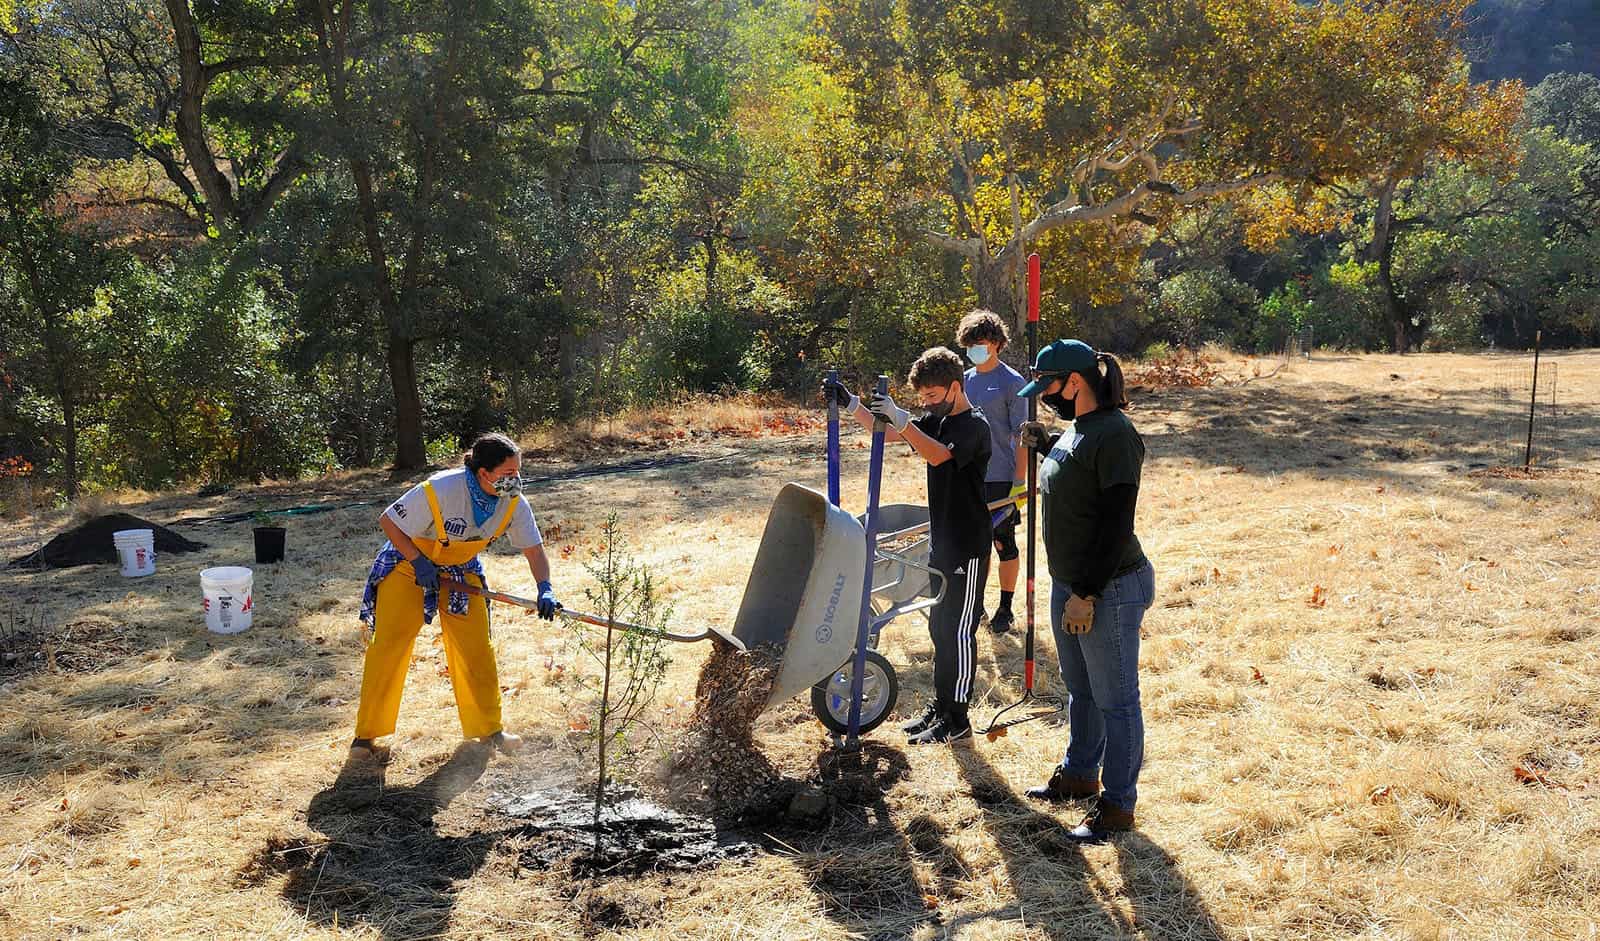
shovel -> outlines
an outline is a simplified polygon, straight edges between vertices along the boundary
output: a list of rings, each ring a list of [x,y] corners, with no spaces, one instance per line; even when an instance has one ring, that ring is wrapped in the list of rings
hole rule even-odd
[[[695,634],[681,634],[604,618],[595,615],[572,611],[558,605],[557,613],[574,620],[612,630],[619,630],[675,642],[692,643],[718,637],[742,652],[747,650],[746,645],[736,637],[715,628],[708,628]],[[442,579],[440,583],[441,590],[481,596],[488,600],[509,604],[537,611],[538,605],[537,601],[506,593],[474,586],[452,579]]]
[[[1035,541],[1037,502],[1030,499],[1027,510],[1026,618],[1024,676],[1024,692],[1021,698],[1000,710],[985,729],[977,730],[991,741],[1006,735],[1009,727],[1045,718],[1062,712],[1066,706],[1059,697],[1035,694]],[[1029,364],[1033,363],[1036,352],[1040,289],[1040,262],[1038,254],[1030,254],[1027,260],[1027,337]],[[1027,491],[1031,496],[1037,485],[1037,459],[1030,447],[1028,454]],[[1037,398],[1031,396],[1028,401],[1029,420],[1037,419]]]

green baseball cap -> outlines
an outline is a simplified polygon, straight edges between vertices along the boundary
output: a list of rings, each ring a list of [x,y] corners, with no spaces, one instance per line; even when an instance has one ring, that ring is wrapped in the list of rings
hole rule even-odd
[[[1077,339],[1059,339],[1039,350],[1032,371],[1032,380],[1019,390],[1018,397],[1029,397],[1036,394],[1057,379],[1075,372],[1091,377],[1098,376],[1097,352],[1087,344]]]

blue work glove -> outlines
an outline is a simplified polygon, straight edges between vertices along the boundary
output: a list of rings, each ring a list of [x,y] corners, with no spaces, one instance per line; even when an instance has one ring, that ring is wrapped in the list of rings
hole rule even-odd
[[[553,620],[556,611],[561,607],[560,603],[556,600],[551,582],[547,581],[538,582],[537,610],[538,616],[546,620]]]
[[[437,591],[440,586],[440,579],[437,567],[428,557],[420,553],[417,557],[409,561],[414,570],[414,577],[415,583],[426,591]]]

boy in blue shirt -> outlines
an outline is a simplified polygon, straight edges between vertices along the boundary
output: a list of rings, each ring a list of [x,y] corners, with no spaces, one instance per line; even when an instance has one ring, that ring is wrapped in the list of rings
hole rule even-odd
[[[991,437],[990,457],[985,477],[985,499],[990,503],[1026,492],[1027,452],[1019,437],[1020,430],[1027,417],[1027,400],[1017,396],[1027,380],[999,358],[1010,337],[1003,321],[995,313],[979,309],[967,314],[958,325],[957,341],[973,365],[963,376],[967,399],[986,417]],[[1014,625],[1011,605],[1019,574],[1019,551],[1014,534],[1022,506],[1018,503],[993,529],[993,542],[999,562],[1000,602],[988,625],[994,633],[1004,633]]]

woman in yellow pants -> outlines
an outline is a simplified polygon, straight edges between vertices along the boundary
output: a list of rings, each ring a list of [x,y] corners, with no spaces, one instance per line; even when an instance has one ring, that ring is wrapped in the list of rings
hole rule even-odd
[[[475,441],[461,468],[439,473],[412,489],[385,510],[378,523],[389,540],[379,552],[369,575],[360,618],[372,628],[373,636],[365,656],[361,694],[352,751],[381,759],[386,754],[373,740],[394,732],[413,645],[422,625],[439,613],[448,666],[464,737],[484,740],[507,752],[520,747],[521,738],[503,730],[500,690],[485,598],[452,591],[440,605],[440,576],[485,588],[486,582],[479,554],[503,534],[523,553],[538,587],[538,614],[549,621],[558,607],[550,581],[550,567],[534,515],[520,492],[520,449],[506,436],[491,433]]]

